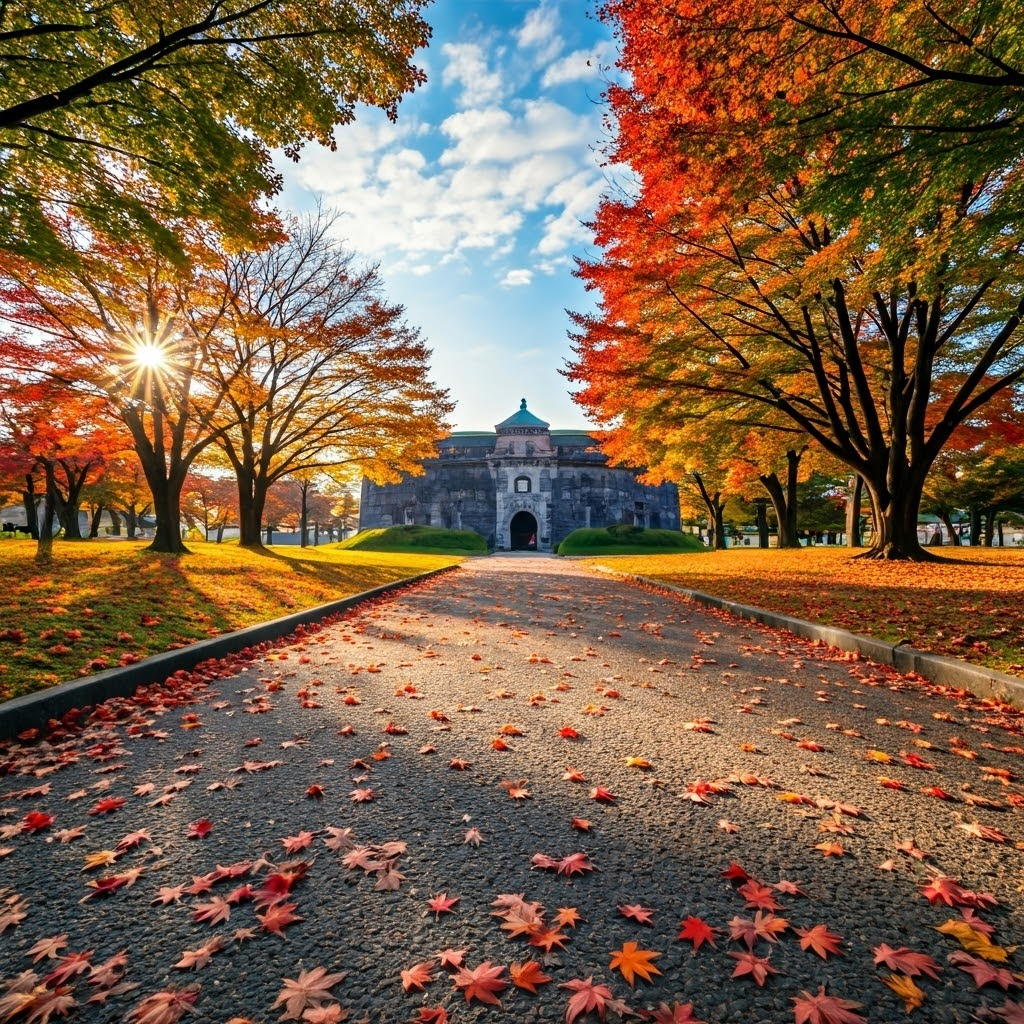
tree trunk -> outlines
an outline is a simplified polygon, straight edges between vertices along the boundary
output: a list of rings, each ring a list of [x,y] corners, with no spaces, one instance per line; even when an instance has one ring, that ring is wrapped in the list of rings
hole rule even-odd
[[[998,518],[996,521],[996,539],[1000,548],[1004,547],[1004,537],[1003,528],[1004,524],[1002,519]]]
[[[216,544],[222,543],[223,539],[223,534],[225,525],[223,521],[217,524]]]
[[[938,513],[939,518],[946,530],[950,538],[950,544],[953,546],[961,546],[961,539],[958,531],[953,526],[951,518],[951,512],[948,510],[943,510]]]
[[[846,547],[858,548],[862,546],[861,525],[861,510],[863,495],[863,479],[858,475],[853,475],[847,500],[846,515]]]
[[[774,509],[778,526],[778,548],[797,548],[801,546],[797,537],[796,522],[795,482],[792,494],[788,483],[785,491],[776,473],[759,476],[760,481],[769,495]]]
[[[266,529],[266,545],[271,546],[273,543],[273,530],[274,528],[272,524],[267,524]]]
[[[37,501],[38,497],[35,491],[35,482],[30,472],[26,477],[26,487],[22,490],[21,494],[26,516],[26,521],[31,539],[38,541],[40,536],[38,519],[39,513]]]
[[[112,507],[108,509],[111,520],[111,536],[121,537],[121,518],[117,511]]]
[[[300,483],[300,519],[299,523],[300,541],[300,548],[305,548],[308,544],[308,507],[307,502],[308,482],[304,481]]]
[[[138,515],[135,506],[132,505],[124,509],[127,539],[134,539],[136,535],[138,527]]]
[[[969,537],[971,546],[977,546],[981,544],[982,530],[982,515],[980,507],[973,505],[969,507],[969,514],[970,528]]]
[[[918,515],[924,482],[908,475],[890,491],[884,484],[880,486],[869,480],[865,481],[873,505],[875,526],[871,549],[855,557],[894,560],[928,561],[936,559],[922,547],[917,533]]]
[[[243,547],[258,548],[262,547],[261,527],[266,498],[266,489],[261,487],[252,472],[236,465],[239,495],[239,546]]]
[[[100,524],[104,510],[104,506],[100,505],[94,509],[91,518],[89,536],[90,540],[98,538]]]
[[[149,480],[153,498],[153,512],[156,519],[156,528],[154,538],[148,549],[155,552],[174,554],[189,553],[181,537],[180,497],[183,480],[176,483],[172,480],[162,478],[156,481]]]
[[[769,547],[769,530],[766,511],[767,503],[764,499],[756,499],[754,503],[755,505],[755,523],[758,534],[759,547],[763,549]]]
[[[701,475],[697,472],[692,472],[692,476],[697,485],[700,496],[709,513],[710,530],[713,550],[723,550],[727,547],[724,526],[724,503],[720,491],[710,494],[707,490]]]
[[[52,484],[52,467],[44,467],[46,475],[46,486],[44,498],[44,509],[43,520],[39,527],[37,547],[34,560],[38,564],[47,564],[52,561],[53,538],[53,531],[52,526],[55,513],[54,496],[55,488]]]
[[[320,525],[318,521],[314,521],[313,547],[319,547],[319,541]]]

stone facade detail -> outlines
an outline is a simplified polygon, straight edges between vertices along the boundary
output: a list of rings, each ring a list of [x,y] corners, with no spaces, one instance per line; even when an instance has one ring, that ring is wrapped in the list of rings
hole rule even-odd
[[[549,551],[577,527],[604,527],[618,523],[679,530],[678,494],[674,484],[651,486],[638,483],[636,470],[609,466],[590,435],[581,431],[551,430],[549,424],[527,411],[525,398],[518,412],[495,426],[495,432],[456,432],[439,442],[437,458],[425,461],[423,476],[407,476],[397,484],[377,485],[363,479],[360,509],[360,530],[404,524],[475,530],[493,548]]]

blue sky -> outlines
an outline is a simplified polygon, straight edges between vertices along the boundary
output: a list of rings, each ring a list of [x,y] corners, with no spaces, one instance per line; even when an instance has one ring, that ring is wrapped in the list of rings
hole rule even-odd
[[[454,429],[488,429],[517,409],[521,397],[554,427],[577,427],[588,423],[557,371],[570,354],[566,309],[585,310],[591,301],[572,274],[572,256],[593,252],[586,222],[606,184],[600,164],[602,71],[614,58],[610,33],[593,16],[589,0],[438,0],[425,14],[434,31],[431,44],[416,60],[428,73],[428,84],[401,103],[397,125],[372,110],[364,110],[356,124],[339,129],[337,153],[309,146],[298,164],[280,163],[286,182],[279,204],[287,210],[308,209],[319,195],[327,208],[340,211],[339,233],[352,248],[379,263],[389,298],[403,304],[433,350],[433,379],[449,390],[457,406],[452,418]]]

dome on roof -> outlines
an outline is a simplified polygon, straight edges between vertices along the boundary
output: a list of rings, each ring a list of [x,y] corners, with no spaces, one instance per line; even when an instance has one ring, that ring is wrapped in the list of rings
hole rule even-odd
[[[500,431],[504,428],[525,427],[548,428],[549,424],[528,411],[526,399],[522,398],[519,410],[511,416],[496,425],[496,430]]]

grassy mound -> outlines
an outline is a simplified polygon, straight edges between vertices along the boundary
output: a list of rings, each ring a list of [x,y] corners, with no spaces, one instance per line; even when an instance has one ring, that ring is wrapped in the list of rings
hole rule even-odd
[[[427,526],[402,525],[384,528],[365,530],[339,544],[342,549],[366,551],[396,552],[401,551],[456,555],[487,554],[487,545],[485,539],[474,531],[445,529]]]
[[[607,555],[699,552],[707,550],[696,536],[678,531],[662,529],[649,529],[621,524],[617,524],[606,528],[580,528],[569,534],[558,546],[558,555]]]

